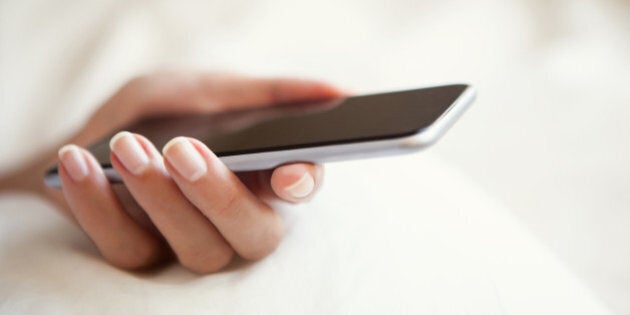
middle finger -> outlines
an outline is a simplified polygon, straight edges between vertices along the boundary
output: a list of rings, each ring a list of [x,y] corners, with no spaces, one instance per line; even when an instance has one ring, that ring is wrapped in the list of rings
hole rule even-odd
[[[179,187],[189,200],[201,210],[216,226],[224,237],[243,258],[250,259],[259,259],[267,255],[274,250],[279,243],[283,230],[279,216],[244,186],[233,172],[228,169],[204,144],[194,139],[182,137],[178,137],[167,143],[163,150],[165,159],[165,166]]]
[[[112,138],[110,145],[112,150],[111,162],[113,166],[120,175],[131,193],[166,239],[182,264],[189,269],[201,273],[206,273],[218,270],[227,264],[233,255],[233,251],[212,223],[193,205],[186,198],[165,171],[160,153],[155,148],[146,138],[126,132],[121,132]]]

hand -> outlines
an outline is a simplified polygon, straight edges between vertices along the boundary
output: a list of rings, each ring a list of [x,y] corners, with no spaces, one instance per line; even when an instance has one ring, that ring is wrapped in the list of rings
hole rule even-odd
[[[235,253],[246,259],[255,260],[265,257],[276,248],[282,237],[283,228],[279,216],[265,202],[276,198],[293,203],[308,200],[321,182],[322,166],[305,163],[285,165],[272,170],[234,174],[201,142],[191,138],[178,137],[172,140],[160,151],[143,135],[120,132],[110,140],[112,166],[123,178],[124,186],[109,183],[96,159],[87,151],[81,147],[119,128],[141,116],[180,112],[213,112],[305,100],[326,99],[340,96],[340,92],[329,85],[310,81],[283,79],[258,79],[232,75],[217,75],[166,73],[142,77],[129,82],[99,108],[86,125],[70,142],[75,144],[63,146],[58,153],[62,192],[41,187],[42,194],[53,201],[85,231],[105,258],[114,265],[126,269],[139,269],[154,265],[175,255],[178,261],[187,268],[198,273],[208,273],[216,271],[227,265]]]

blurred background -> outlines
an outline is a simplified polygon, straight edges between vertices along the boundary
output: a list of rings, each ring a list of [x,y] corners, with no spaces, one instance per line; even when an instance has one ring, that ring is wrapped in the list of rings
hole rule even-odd
[[[158,69],[186,69],[239,72],[256,75],[300,76],[327,80],[357,94],[454,82],[468,82],[477,87],[479,94],[475,105],[433,151],[508,208],[602,299],[616,312],[630,315],[630,93],[630,2],[622,0],[517,0],[445,1],[411,0],[371,1],[367,0],[275,1],[238,0],[226,1],[81,1],[0,1],[0,171],[15,167],[21,160],[57,143],[77,128],[97,105],[131,76]]]

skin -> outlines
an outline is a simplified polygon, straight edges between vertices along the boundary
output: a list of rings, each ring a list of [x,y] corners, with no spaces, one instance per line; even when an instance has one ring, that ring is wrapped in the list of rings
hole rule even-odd
[[[85,231],[105,259],[113,265],[128,270],[143,269],[175,259],[191,271],[203,274],[215,272],[226,266],[235,254],[252,261],[260,259],[272,253],[282,239],[283,229],[281,219],[267,203],[273,199],[293,203],[305,202],[312,197],[322,179],[322,166],[305,163],[287,164],[275,169],[234,174],[203,143],[191,138],[179,138],[163,152],[140,134],[127,134],[115,143],[111,158],[113,166],[123,179],[124,185],[111,185],[94,157],[83,147],[143,116],[187,112],[216,112],[311,100],[322,100],[342,96],[340,91],[324,83],[293,79],[254,78],[231,74],[159,73],[135,78],[127,83],[101,106],[77,134],[63,143],[75,144],[58,151],[60,145],[42,154],[15,171],[0,178],[0,191],[19,191],[35,194],[54,203],[58,209]],[[197,165],[205,171],[192,180],[171,162],[182,155],[188,159],[196,155]],[[50,166],[58,163],[63,190],[48,189],[42,182],[44,172]],[[128,158],[131,145],[146,159]],[[182,145],[190,150],[183,152]]]

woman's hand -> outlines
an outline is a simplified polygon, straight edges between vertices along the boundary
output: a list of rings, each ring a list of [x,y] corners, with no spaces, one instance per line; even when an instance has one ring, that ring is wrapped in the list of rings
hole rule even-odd
[[[191,138],[179,137],[172,140],[163,148],[157,148],[142,135],[122,132],[111,138],[111,163],[122,178],[125,185],[110,185],[96,159],[87,151],[81,147],[142,116],[180,112],[215,112],[297,101],[334,98],[340,96],[340,92],[329,85],[309,81],[285,79],[260,79],[231,75],[164,73],[134,79],[125,85],[100,108],[76,136],[58,151],[59,172],[63,187],[62,191],[40,188],[43,195],[51,199],[86,232],[106,259],[116,266],[127,269],[138,269],[148,267],[167,259],[174,253],[178,261],[187,268],[198,273],[209,273],[219,270],[229,262],[235,253],[246,259],[255,260],[265,257],[275,249],[281,240],[283,230],[280,218],[265,202],[274,199],[296,202],[308,201],[321,181],[322,171],[321,166],[304,163],[285,165],[272,170],[234,174],[203,143]]]

